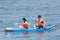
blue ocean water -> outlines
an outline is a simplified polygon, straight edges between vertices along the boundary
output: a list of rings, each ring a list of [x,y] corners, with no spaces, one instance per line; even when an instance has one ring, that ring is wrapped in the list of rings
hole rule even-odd
[[[60,0],[0,0],[0,40],[60,40]],[[27,18],[30,23],[32,23],[31,27],[34,25],[38,24],[36,23],[35,23],[33,19],[37,19],[38,14],[39,15],[42,15],[43,19],[46,21],[46,25],[55,25],[55,29],[53,30],[46,31],[38,33],[37,32],[33,33],[35,32],[27,33],[21,33],[17,32],[19,33],[15,32],[7,32],[9,33],[4,32],[4,28],[7,27],[17,27],[19,26],[14,24],[17,23],[23,24],[22,23],[22,18],[25,17]]]

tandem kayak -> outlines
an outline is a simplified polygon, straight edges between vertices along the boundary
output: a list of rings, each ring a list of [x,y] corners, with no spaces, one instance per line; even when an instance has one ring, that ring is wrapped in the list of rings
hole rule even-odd
[[[5,31],[12,32],[16,32],[14,31],[19,32],[38,32],[46,30],[49,30],[53,27],[55,26],[45,26],[42,28],[37,29],[31,28],[26,29],[22,28],[24,29],[18,28],[11,27],[7,28],[4,28]]]

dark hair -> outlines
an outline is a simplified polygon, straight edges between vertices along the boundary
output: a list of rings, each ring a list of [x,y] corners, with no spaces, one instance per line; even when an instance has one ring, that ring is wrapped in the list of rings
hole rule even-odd
[[[41,17],[41,15],[38,15],[38,17]]]
[[[26,21],[26,18],[24,18],[22,19]]]

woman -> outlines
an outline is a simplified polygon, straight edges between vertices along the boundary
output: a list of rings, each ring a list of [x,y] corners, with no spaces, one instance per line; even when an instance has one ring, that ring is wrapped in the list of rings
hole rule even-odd
[[[27,21],[26,18],[23,18],[23,25],[18,27],[28,29],[28,25],[29,26]]]

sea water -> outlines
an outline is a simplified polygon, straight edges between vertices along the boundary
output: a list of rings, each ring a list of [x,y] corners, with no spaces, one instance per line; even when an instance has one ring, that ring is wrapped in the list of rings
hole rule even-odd
[[[0,0],[0,40],[60,40],[60,0]],[[44,20],[45,20],[47,26],[48,25],[55,25],[55,29],[53,30],[47,30],[43,32],[29,32],[31,33],[27,32],[23,33],[19,32],[4,32],[4,28],[7,27],[19,27],[17,26],[22,25],[22,18],[25,17],[26,17],[28,21],[31,25],[29,25],[29,27],[33,27],[34,25],[38,25],[36,24],[38,23],[33,21],[36,20],[38,15],[41,15]]]

